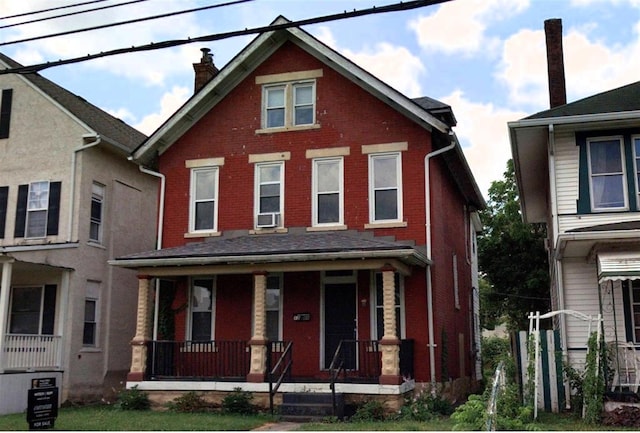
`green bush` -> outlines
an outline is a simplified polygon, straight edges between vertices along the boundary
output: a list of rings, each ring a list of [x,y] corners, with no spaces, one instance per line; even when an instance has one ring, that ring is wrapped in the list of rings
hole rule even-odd
[[[509,338],[495,337],[483,337],[481,347],[481,356],[483,367],[483,374],[485,383],[491,383],[491,379],[494,375],[497,367],[501,360],[505,365],[507,378],[515,379],[516,371],[515,366],[515,362],[511,353],[511,347]]]
[[[357,408],[355,413],[350,419],[351,421],[360,422],[380,421],[384,421],[386,417],[384,406],[382,403],[376,400],[370,400],[362,404]]]
[[[121,410],[146,410],[150,409],[150,402],[148,398],[148,394],[138,389],[137,385],[129,389],[125,389],[119,392],[117,397],[117,401],[114,407]]]
[[[256,413],[256,407],[251,403],[253,396],[249,391],[244,391],[237,386],[233,391],[222,400],[222,409],[224,413],[245,414],[251,414]]]
[[[168,409],[176,412],[185,413],[193,413],[206,412],[212,409],[211,405],[206,402],[202,397],[193,391],[191,391],[175,399],[167,404]]]
[[[399,418],[403,419],[419,421],[426,421],[431,420],[438,416],[450,416],[453,412],[453,407],[450,402],[438,395],[433,395],[424,389],[421,392],[413,396],[405,397],[404,405],[400,408]]]

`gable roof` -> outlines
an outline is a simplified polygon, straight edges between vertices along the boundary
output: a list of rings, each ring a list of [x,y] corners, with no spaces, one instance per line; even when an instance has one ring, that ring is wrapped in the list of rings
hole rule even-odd
[[[78,96],[36,73],[16,74],[30,83],[52,99],[76,118],[111,144],[122,147],[124,151],[131,152],[145,140],[146,136],[134,128]],[[0,53],[0,65],[4,64],[8,68],[22,67],[22,65],[4,54]]]
[[[151,163],[157,155],[162,153],[176,141],[193,125],[208,112],[259,65],[287,41],[291,41],[311,55],[317,58],[354,83],[430,131],[434,129],[442,133],[448,133],[452,125],[448,125],[437,117],[445,105],[429,98],[421,101],[414,101],[391,87],[298,27],[291,27],[261,33],[226,65],[222,68],[216,76],[182,106],[137,149],[133,153],[133,159],[147,165]],[[286,18],[279,16],[271,25],[290,23]],[[431,114],[432,110],[438,111],[438,114]]]
[[[524,119],[541,119],[571,116],[580,116],[605,113],[616,113],[640,110],[640,81],[588,97],[528,116]]]

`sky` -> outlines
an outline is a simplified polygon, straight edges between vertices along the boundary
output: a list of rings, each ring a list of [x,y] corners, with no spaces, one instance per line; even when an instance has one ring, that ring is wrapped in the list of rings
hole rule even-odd
[[[451,106],[457,121],[455,131],[477,183],[486,199],[491,182],[502,179],[507,160],[511,158],[507,123],[549,108],[544,21],[554,17],[562,20],[565,71],[568,102],[640,80],[640,0],[453,0],[443,3],[405,11],[377,14],[322,23],[303,27],[306,31],[409,97],[429,96]],[[24,65],[30,65],[167,40],[190,38],[268,25],[281,14],[292,21],[398,3],[400,0],[253,0],[171,17],[45,39],[7,44],[12,41],[224,3],[233,3],[228,0],[148,0],[93,12],[22,24],[26,21],[99,7],[124,3],[128,0],[107,0],[98,3],[12,18],[0,18],[0,44],[0,51]],[[188,44],[172,48],[113,56],[45,69],[41,74],[149,135],[193,94],[193,63],[200,61],[200,48],[211,48],[216,66],[222,68],[256,36],[242,36],[212,42]],[[0,17],[79,3],[87,0],[0,0]]]

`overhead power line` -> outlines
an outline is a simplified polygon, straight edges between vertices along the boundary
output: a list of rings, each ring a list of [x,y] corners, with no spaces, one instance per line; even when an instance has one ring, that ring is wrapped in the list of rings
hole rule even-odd
[[[123,25],[136,23],[179,15],[187,13],[222,7],[237,4],[254,1],[252,0],[235,0],[229,2],[186,10],[179,11],[153,16],[124,21],[80,29],[73,30],[52,34],[39,36],[0,43],[0,46],[4,46],[27,42],[44,39],[73,34],[96,30]]]
[[[14,27],[22,25],[45,21],[55,19],[76,15],[102,10],[118,7],[141,2],[148,1],[146,0],[132,0],[127,2],[93,8],[80,11],[73,12],[57,15],[35,19],[6,25],[0,26],[0,29]]]
[[[134,47],[116,49],[86,56],[67,59],[14,68],[8,68],[0,71],[0,75],[15,73],[25,74],[37,72],[48,68],[116,55],[130,53],[156,50],[199,42],[208,42],[230,38],[290,28],[368,15],[408,10],[447,2],[451,0],[417,0],[398,3],[380,7],[374,7],[357,11],[339,13],[274,25],[265,26],[248,29],[215,34],[192,38],[166,41]]]
[[[89,4],[103,2],[107,0],[93,0],[91,1],[87,1],[85,2],[68,5],[50,8],[41,10],[22,13],[3,17],[0,17],[0,19],[6,19],[37,14],[40,13],[46,12],[63,9],[80,6]]]

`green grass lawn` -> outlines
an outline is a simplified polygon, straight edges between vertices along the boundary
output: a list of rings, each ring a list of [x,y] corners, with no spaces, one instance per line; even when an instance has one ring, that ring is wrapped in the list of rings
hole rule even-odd
[[[268,415],[253,415],[249,416],[233,415],[225,415],[214,413],[198,413],[192,414],[171,412],[147,411],[125,411],[117,410],[110,406],[87,406],[83,407],[60,409],[55,425],[55,430],[77,431],[247,431],[278,420]],[[448,418],[444,417],[428,422],[405,421],[304,423],[297,429],[303,431],[451,431],[454,423]],[[638,430],[633,428],[624,429],[605,426],[592,426],[584,424],[580,419],[568,414],[539,413],[537,425],[539,431],[583,431],[624,430],[633,431]],[[25,413],[0,416],[0,431],[28,430]]]

